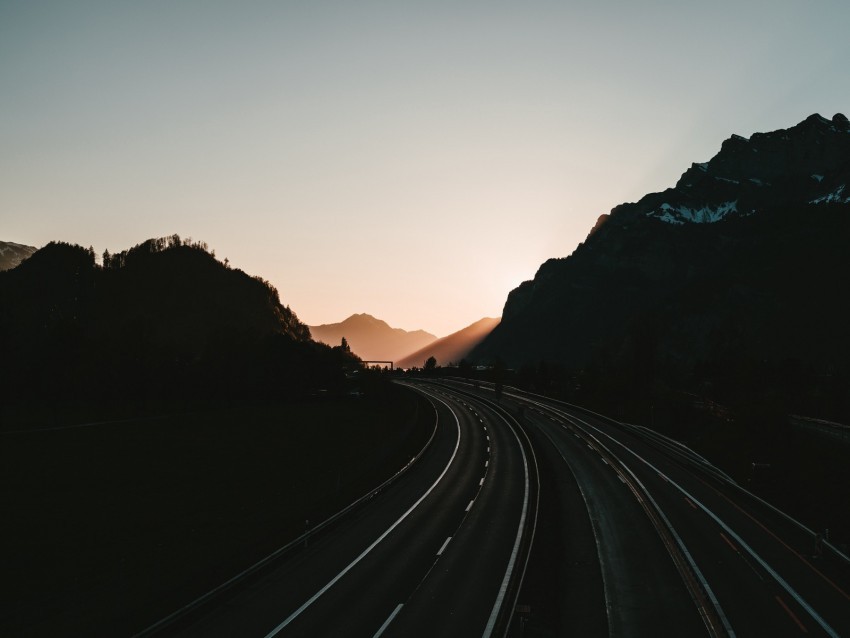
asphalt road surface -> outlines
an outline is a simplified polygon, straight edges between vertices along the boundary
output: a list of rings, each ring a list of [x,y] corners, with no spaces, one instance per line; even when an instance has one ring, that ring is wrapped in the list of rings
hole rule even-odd
[[[507,388],[498,399],[491,386],[447,380],[404,382],[427,397],[434,409],[435,428],[432,442],[399,478],[321,531],[198,606],[144,633],[189,636],[486,636],[844,636],[850,635],[850,560],[800,524],[747,492],[706,460],[680,444],[644,428],[621,423],[568,404]]]
[[[531,559],[527,587],[519,597],[530,608],[529,635],[692,636],[850,636],[850,565],[842,555],[825,545],[815,550],[815,534],[742,489],[711,464],[683,446],[643,428],[619,423],[578,408],[509,388],[505,390],[500,404],[517,415],[533,440],[541,468],[541,535]],[[459,383],[455,386],[493,398],[492,389]],[[554,567],[538,555],[547,551],[558,560]],[[547,583],[556,585],[557,596],[543,591]],[[596,545],[596,556],[587,548],[590,537]]]
[[[486,399],[461,396],[456,390],[409,384],[428,398],[435,411],[435,434],[425,453],[396,481],[326,529],[199,605],[141,633],[147,635],[271,637],[278,636],[498,636],[509,627],[533,538],[537,499],[536,464],[529,441],[508,415]]]

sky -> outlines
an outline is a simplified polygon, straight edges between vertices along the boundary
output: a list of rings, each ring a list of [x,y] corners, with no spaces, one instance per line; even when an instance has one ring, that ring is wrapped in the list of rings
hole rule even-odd
[[[728,136],[790,127],[811,114],[850,113],[849,39],[850,5],[846,0],[690,1],[685,0],[353,1],[0,0],[0,240],[38,246],[57,239],[116,253],[152,237],[176,234],[205,242],[233,266],[272,281],[284,302],[307,324],[333,323],[363,311],[404,329],[424,329],[442,337],[485,316],[500,316],[508,291],[533,276],[545,259],[570,255],[603,212],[674,184],[691,163],[709,160]]]

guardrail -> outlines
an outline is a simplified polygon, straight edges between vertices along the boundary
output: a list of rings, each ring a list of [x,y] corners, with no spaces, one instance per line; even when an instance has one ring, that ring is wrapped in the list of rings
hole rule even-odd
[[[836,440],[850,446],[850,426],[845,425],[829,421],[796,415],[788,415],[788,422],[794,427],[805,430],[826,439]]]
[[[429,449],[435,437],[437,428],[436,407],[435,408],[435,423],[429,439],[418,453],[404,466],[385,481],[347,506],[299,536],[221,584],[136,634],[131,638],[147,638],[159,632],[207,604],[227,590],[245,580],[288,553],[304,545],[310,538],[326,529],[385,490],[407,472]]]

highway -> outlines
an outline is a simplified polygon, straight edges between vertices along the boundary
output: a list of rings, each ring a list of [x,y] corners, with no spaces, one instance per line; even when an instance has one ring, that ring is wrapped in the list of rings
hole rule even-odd
[[[399,477],[320,531],[217,594],[139,634],[193,636],[555,636],[850,636],[850,562],[827,543],[815,557],[814,533],[747,492],[703,458],[682,445],[642,427],[620,423],[577,407],[507,387],[499,401],[489,385],[446,380],[402,382],[429,399],[434,411],[434,436],[425,450]]]
[[[500,404],[517,414],[533,441],[542,470],[540,538],[530,563],[527,587],[519,596],[530,608],[529,628],[536,625],[541,635],[834,636],[850,636],[850,563],[827,546],[820,557],[814,557],[814,534],[745,491],[695,453],[644,428],[622,424],[584,410],[513,389],[506,389]],[[492,397],[493,391],[460,383],[452,385]],[[542,550],[557,558],[555,567],[538,556]],[[542,594],[547,586],[558,591],[556,596]],[[596,556],[587,547],[591,539],[596,545]]]
[[[138,636],[167,635],[192,636],[311,636],[500,636],[509,628],[533,540],[538,492],[536,462],[528,439],[508,415],[485,398],[468,398],[453,390],[410,383],[410,388],[426,396],[434,408],[434,435],[426,449],[398,478],[336,521],[254,570],[236,577],[229,585],[140,632]]]

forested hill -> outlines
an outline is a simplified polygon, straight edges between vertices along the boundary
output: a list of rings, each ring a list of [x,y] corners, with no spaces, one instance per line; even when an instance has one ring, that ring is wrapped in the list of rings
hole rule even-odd
[[[103,266],[96,264],[94,250],[64,243],[51,242],[13,270],[0,273],[0,347],[5,356],[0,377],[0,401],[20,398],[91,400],[149,399],[216,396],[277,396],[330,386],[340,380],[344,366],[357,364],[351,355],[311,341],[309,330],[279,298],[277,291],[267,282],[218,261],[205,244],[173,237],[149,240],[118,254],[103,253]]]

